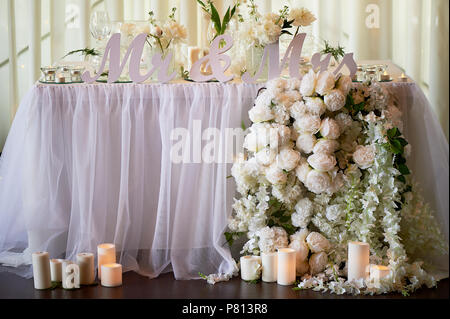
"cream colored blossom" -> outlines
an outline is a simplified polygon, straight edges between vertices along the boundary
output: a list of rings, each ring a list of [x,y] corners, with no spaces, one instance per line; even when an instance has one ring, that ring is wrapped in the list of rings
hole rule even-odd
[[[277,158],[278,167],[286,171],[290,171],[297,167],[300,161],[301,157],[300,153],[294,150],[287,148],[283,148],[278,155]]]
[[[327,267],[328,261],[328,257],[326,253],[324,252],[318,252],[320,253],[316,253],[312,254],[309,260],[309,266],[311,275],[315,275],[323,271]]]
[[[299,135],[299,136],[296,141],[296,145],[297,149],[298,149],[305,154],[310,154],[313,150],[315,146],[316,142],[316,138],[314,135],[307,133]]]
[[[325,153],[315,153],[308,157],[308,163],[315,169],[320,171],[327,172],[333,170],[337,163],[335,156]]]
[[[306,159],[302,158],[300,161],[300,162],[295,171],[296,171],[296,175],[299,180],[303,183],[306,183],[307,178],[308,174],[312,171],[312,169],[309,165]]]
[[[307,236],[306,241],[312,253],[327,252],[331,247],[331,245],[329,241],[321,234],[317,232],[312,232]]]
[[[305,97],[305,102],[306,108],[310,115],[320,116],[326,111],[327,107],[322,99],[318,97],[311,98]]]
[[[338,111],[344,107],[346,102],[346,98],[345,97],[340,90],[334,89],[324,97],[324,101],[327,109],[332,112],[334,112]]]
[[[337,151],[339,147],[339,143],[335,140],[328,139],[324,138],[320,138],[315,144],[313,150],[314,153],[319,153],[332,154]]]
[[[318,94],[323,96],[331,92],[331,91],[334,87],[335,83],[335,78],[333,74],[328,71],[324,71],[319,73],[317,80],[316,88],[315,89]]]
[[[366,169],[370,167],[372,165],[375,158],[375,152],[374,147],[370,145],[366,146],[358,145],[356,148],[355,152],[353,154],[353,159],[356,164],[362,169]]]
[[[269,121],[271,120],[275,117],[270,107],[263,105],[257,105],[250,109],[249,112],[249,116],[250,120],[254,123]]]
[[[313,212],[313,205],[311,201],[307,198],[306,197],[298,201],[295,207],[295,211],[291,216],[292,224],[296,227],[306,228],[311,220],[311,219]]]
[[[320,130],[321,120],[319,116],[308,115],[304,115],[299,119],[296,120],[293,125],[296,130],[300,133],[309,133],[314,134],[318,132]]]
[[[308,190],[316,194],[320,194],[326,192],[330,187],[332,182],[330,177],[328,173],[316,170],[311,170],[308,174],[306,180],[305,186],[309,189]]]
[[[301,26],[305,27],[311,25],[316,19],[316,18],[308,9],[304,8],[293,8],[295,9],[291,9],[288,16],[288,20],[294,20],[292,24],[295,26]]]
[[[273,163],[270,167],[266,169],[265,173],[266,175],[266,179],[272,184],[285,184],[287,180],[287,175],[281,168],[280,169],[276,163]]]
[[[317,76],[315,72],[311,69],[307,74],[303,76],[300,88],[300,91],[301,95],[305,97],[314,95],[316,88],[317,80]]]
[[[345,98],[346,97],[350,91],[352,87],[352,80],[350,76],[346,75],[342,75],[337,82],[336,87],[337,89],[341,91]]]
[[[340,134],[340,128],[338,123],[334,120],[330,118],[326,118],[321,122],[320,129],[321,136],[330,139],[335,139],[339,138]]]

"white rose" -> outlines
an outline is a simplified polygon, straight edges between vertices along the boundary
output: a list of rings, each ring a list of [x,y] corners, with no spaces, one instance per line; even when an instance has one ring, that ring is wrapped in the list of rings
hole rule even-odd
[[[253,125],[250,129],[250,133],[245,137],[244,142],[244,148],[245,148],[252,152],[256,152],[270,144],[270,127],[266,127],[261,125],[255,124],[257,125]]]
[[[279,124],[273,124],[269,131],[270,137],[269,136],[270,143],[270,147],[276,149],[288,144],[291,140],[291,129],[287,126]]]
[[[308,157],[308,163],[315,169],[320,171],[327,172],[333,170],[337,163],[335,156],[327,154],[328,153],[314,153],[314,154]]]
[[[318,97],[311,98],[305,97],[305,102],[308,112],[312,115],[320,116],[325,112],[327,107],[322,99]]]
[[[339,147],[339,143],[335,140],[325,139],[327,138],[322,138],[318,140],[314,146],[313,151],[315,153],[319,153],[332,154],[337,151]]]
[[[281,169],[280,169],[276,163],[273,163],[270,167],[266,169],[265,173],[266,175],[266,179],[272,184],[285,184],[287,180],[287,174]]]
[[[328,220],[333,222],[338,220],[345,214],[341,205],[337,204],[338,205],[332,205],[327,207],[326,210],[326,217]]]
[[[305,103],[302,101],[297,101],[299,102],[295,102],[291,107],[289,111],[290,111],[291,118],[292,117],[297,120],[298,119],[299,119],[306,114],[307,114],[307,109]]]
[[[274,244],[275,252],[277,249],[289,247],[288,246],[288,235],[284,228],[280,227],[272,227],[275,237]]]
[[[331,246],[330,242],[321,234],[317,232],[312,232],[307,236],[306,241],[308,245],[308,246],[313,253],[325,252],[329,250]]]
[[[263,122],[272,120],[275,117],[270,107],[262,105],[258,105],[249,110],[249,117],[252,122],[255,123]]]
[[[294,170],[292,169],[296,168],[299,163],[301,158],[300,153],[294,150],[286,148],[285,148],[280,151],[280,152],[277,157],[277,159],[278,167],[284,170],[289,171]]]
[[[349,93],[352,87],[352,80],[350,76],[346,75],[342,75],[339,79],[337,83],[336,88],[340,90],[344,96],[345,97],[347,97],[348,93]]]
[[[339,172],[333,179],[330,187],[327,192],[332,194],[338,192],[344,185],[344,174],[341,172]]]
[[[330,139],[335,139],[339,138],[340,134],[340,129],[338,124],[335,120],[328,118],[326,118],[321,122],[320,129],[321,136]]]
[[[307,74],[303,76],[300,88],[300,92],[302,96],[313,96],[315,92],[317,80],[317,76],[315,72],[311,69]]]
[[[329,111],[333,112],[337,111],[341,109],[345,106],[346,100],[345,96],[342,94],[340,90],[335,89],[326,95],[325,94],[324,100],[326,107]]]
[[[356,164],[362,169],[366,169],[370,167],[372,165],[375,158],[375,151],[373,146],[366,146],[358,145],[356,148],[355,152],[353,154],[353,159]]]
[[[331,185],[331,179],[328,173],[319,171],[317,170],[311,170],[308,174],[306,179],[306,183],[304,183],[308,190],[316,194],[320,194],[326,192],[329,188]]]
[[[317,80],[316,88],[315,89],[318,94],[323,96],[327,94],[334,88],[335,82],[335,78],[333,74],[331,72],[327,71],[322,71],[324,72],[319,73]]]
[[[259,164],[266,166],[270,165],[275,161],[277,154],[277,153],[275,150],[267,148],[264,148],[256,153],[255,156],[256,159]]]
[[[308,163],[306,159],[302,158],[299,165],[296,169],[296,175],[299,180],[303,183],[306,183],[307,177],[308,175],[312,170]]]
[[[314,275],[319,273],[323,271],[327,267],[328,261],[328,257],[326,253],[323,252],[312,254],[309,260],[309,266],[311,275]]]
[[[315,134],[319,131],[321,123],[321,120],[319,116],[308,115],[304,115],[304,116],[294,122],[294,128],[299,132]]]
[[[311,220],[311,219],[313,212],[313,205],[311,201],[307,198],[302,198],[304,199],[299,200],[295,207],[295,211],[291,216],[292,224],[296,227],[306,228]]]
[[[307,134],[301,134],[297,139],[296,143],[296,147],[302,152],[306,154],[310,154],[313,150],[315,146],[316,142],[316,138],[314,135],[306,133]]]
[[[341,133],[343,133],[350,127],[351,127],[353,121],[350,115],[349,115],[345,113],[340,113],[336,115],[334,119],[338,123],[340,130]]]

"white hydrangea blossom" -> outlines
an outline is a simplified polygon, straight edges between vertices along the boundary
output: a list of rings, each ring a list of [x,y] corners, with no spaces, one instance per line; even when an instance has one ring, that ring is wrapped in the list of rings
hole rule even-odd
[[[292,225],[296,226],[297,227],[306,228],[308,225],[311,219],[311,217],[313,213],[313,205],[311,201],[307,198],[304,198],[299,201],[298,202],[295,207],[295,211],[291,216],[292,221]]]

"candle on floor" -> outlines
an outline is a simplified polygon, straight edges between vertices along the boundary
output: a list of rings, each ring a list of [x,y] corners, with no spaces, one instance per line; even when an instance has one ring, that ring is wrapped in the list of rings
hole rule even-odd
[[[277,283],[280,285],[291,285],[295,283],[296,277],[296,250],[289,248],[278,249],[278,254],[277,265],[278,269],[277,274]]]
[[[369,244],[361,242],[349,242],[348,245],[348,281],[363,279],[367,277],[369,270],[369,259],[370,249]]]
[[[385,73],[381,74],[380,79],[382,81],[389,81],[390,79],[390,75],[386,72],[388,71],[384,71],[384,72]]]
[[[261,257],[259,256],[242,256],[240,259],[241,275],[241,279],[247,281],[257,280],[260,278],[261,270]]]
[[[80,288],[80,277],[79,266],[73,262],[69,260],[64,260],[62,264],[62,284],[63,288],[68,289]]]
[[[77,257],[77,264],[79,265],[80,271],[80,284],[83,285],[92,285],[95,279],[94,262],[94,254],[90,253],[78,253],[76,259]]]
[[[408,78],[403,72],[402,75],[397,79],[401,82],[408,82]]]
[[[105,243],[97,246],[98,260],[98,278],[101,279],[101,266],[104,264],[109,264],[116,263],[116,256],[115,245],[113,244]]]
[[[261,253],[262,267],[262,280],[265,282],[276,282],[277,280],[277,271],[278,255],[275,251],[271,253]]]
[[[32,254],[32,265],[33,269],[34,285],[35,289],[47,289],[51,287],[51,276],[50,267],[49,252],[36,252]]]
[[[122,285],[122,267],[120,264],[114,263],[110,263],[108,264],[103,264],[101,267],[101,271],[102,275],[101,280],[101,285],[107,287],[117,287]]]
[[[62,266],[63,260],[61,259],[51,259],[50,261],[51,281],[54,282],[62,282]]]

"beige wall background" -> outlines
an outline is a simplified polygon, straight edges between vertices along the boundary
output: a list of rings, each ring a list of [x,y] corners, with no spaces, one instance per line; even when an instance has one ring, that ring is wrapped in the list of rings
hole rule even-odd
[[[255,0],[261,13],[272,11],[276,12],[285,5],[296,7],[304,6],[312,11],[318,19],[313,25],[305,30],[309,33],[310,44],[308,48],[312,52],[321,48],[324,38],[334,44],[342,44],[348,52],[355,52],[356,59],[363,60],[385,59],[391,60],[399,66],[420,85],[429,99],[447,137],[449,132],[449,0]],[[202,16],[196,0],[0,0],[0,49],[0,127],[0,151],[2,149],[19,103],[26,93],[39,77],[39,66],[50,64],[69,51],[91,46],[93,42],[89,32],[89,21],[90,13],[95,10],[107,10],[112,20],[146,20],[148,11],[153,10],[159,18],[167,17],[171,7],[177,7],[177,16],[188,29],[187,45],[207,45],[206,30],[208,23]],[[214,0],[216,6],[222,14],[235,0]]]

